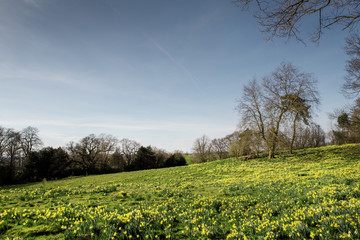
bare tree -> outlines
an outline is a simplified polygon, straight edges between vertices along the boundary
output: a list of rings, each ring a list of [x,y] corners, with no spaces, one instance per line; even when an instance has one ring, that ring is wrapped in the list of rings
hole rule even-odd
[[[321,126],[315,123],[311,123],[309,129],[310,127],[310,138],[309,138],[311,142],[310,145],[310,147],[318,147],[323,146],[327,143],[325,142],[326,138],[326,134],[325,132],[321,127]]]
[[[17,173],[21,170],[19,164],[21,156],[21,152],[20,133],[12,129],[7,129],[0,126],[0,184],[9,183],[7,184],[14,183]]]
[[[126,166],[130,167],[135,158],[138,151],[141,146],[141,144],[133,140],[130,140],[125,138],[120,141],[120,151],[123,156],[126,163]]]
[[[346,66],[346,70],[347,74],[345,78],[345,82],[342,89],[345,96],[350,98],[354,96],[358,96],[360,92],[360,35],[358,34],[353,34],[351,35],[346,40],[346,44],[345,49],[346,53],[350,58],[351,59],[347,61]]]
[[[289,151],[291,153],[293,152],[293,148],[296,135],[296,126],[299,121],[302,121],[305,125],[309,125],[309,121],[311,118],[311,113],[314,108],[318,106],[320,102],[318,93],[317,88],[317,80],[310,74],[302,72],[291,64],[282,64],[281,71],[281,75],[286,76],[288,82],[289,80],[288,88],[285,95],[281,96],[282,100],[287,102],[288,108],[288,120],[292,122],[292,133],[290,138]]]
[[[6,133],[6,129],[0,126],[0,164],[4,162],[4,157],[6,150],[6,141],[7,137]]]
[[[39,132],[39,130],[37,128],[29,126],[21,131],[21,146],[25,157],[31,152],[35,149],[36,149],[42,146],[44,144],[43,143],[38,134]]]
[[[115,153],[117,149],[118,139],[110,135],[106,135],[102,134],[98,136],[91,134],[88,136],[83,138],[77,143],[72,142],[68,145],[68,149],[73,160],[86,174],[90,174],[98,172],[102,172],[107,169],[111,167],[112,154]]]
[[[196,139],[193,145],[193,154],[194,158],[193,158],[195,162],[206,162],[210,160],[211,160],[211,142],[210,138],[205,135],[204,135],[199,138]]]
[[[119,142],[119,140],[115,137],[111,135],[106,135],[102,134],[98,137],[100,141],[100,145],[99,147],[102,153],[102,162],[103,166],[110,166],[111,155],[114,153],[115,153],[117,145]]]
[[[280,67],[275,70],[270,76],[265,76],[262,81],[261,85],[254,79],[247,84],[244,88],[242,97],[239,102],[237,108],[242,116],[242,125],[253,130],[262,137],[268,149],[270,159],[274,157],[278,141],[279,134],[282,122],[286,116],[284,116],[292,110],[299,109],[297,98],[306,99],[310,99],[308,102],[309,104],[314,100],[308,96],[312,96],[316,100],[317,93],[314,88],[311,94],[309,87],[311,87],[314,80],[310,80],[310,75],[298,71],[296,67],[289,63],[282,63]]]
[[[216,154],[219,159],[222,159],[226,157],[229,150],[228,144],[227,143],[227,139],[225,138],[216,138],[211,141],[212,148],[212,152]]]
[[[359,136],[360,136],[360,98],[358,98],[355,102],[355,104],[350,108],[351,122],[353,131]]]
[[[234,131],[234,132],[228,135],[223,138],[224,140],[225,145],[226,143],[226,147],[228,150],[229,152],[232,142],[239,140],[239,136],[241,132],[239,131]]]
[[[239,101],[237,108],[242,117],[242,125],[257,132],[262,138],[262,139],[266,144],[269,150],[269,158],[274,158],[274,153],[270,151],[270,147],[271,143],[270,136],[268,136],[269,128],[271,124],[270,120],[270,116],[268,112],[271,109],[265,105],[267,105],[266,94],[263,87],[258,82],[255,78],[247,84],[249,85],[244,86],[242,97]],[[285,113],[281,113],[280,120],[282,116]]]
[[[314,21],[314,30],[312,34],[312,41],[318,41],[322,35],[324,30],[329,28],[334,25],[341,25],[343,30],[347,29],[351,30],[356,27],[360,19],[360,2],[353,0],[339,0],[335,1],[327,0],[261,0],[234,0],[235,3],[244,10],[254,9],[254,15],[262,29],[262,31],[270,35],[269,39],[276,37],[286,38],[288,39],[294,37],[299,40],[302,41],[298,35],[301,29],[301,23],[303,19],[307,17],[313,21]]]
[[[321,127],[321,126],[313,122],[311,122],[307,125],[303,123],[299,124],[297,124],[296,128],[298,129],[296,130],[297,134],[295,139],[293,148],[296,149],[300,149],[316,147],[324,146],[326,144],[325,139],[326,141],[326,134],[322,128]]]
[[[9,165],[11,171],[15,171],[16,167],[22,167],[20,166],[16,166],[16,162],[20,163],[21,141],[21,137],[20,133],[12,129],[7,129],[6,132],[6,137],[5,148],[7,159],[8,157]]]
[[[100,161],[100,157],[102,152],[100,139],[98,138],[93,134],[92,134],[82,139],[81,139],[79,143],[70,142],[68,149],[73,160],[86,174],[91,174],[96,172],[97,163]]]
[[[309,147],[309,144],[311,136],[311,132],[309,126],[307,126],[304,124],[297,124],[296,127],[297,137],[295,138],[294,145],[294,149],[303,149]]]

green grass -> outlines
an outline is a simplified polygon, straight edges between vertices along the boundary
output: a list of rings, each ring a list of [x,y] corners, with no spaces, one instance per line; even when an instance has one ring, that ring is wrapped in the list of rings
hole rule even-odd
[[[346,145],[344,146],[331,146],[297,151],[292,155],[284,155],[270,161],[265,158],[246,161],[232,159],[172,168],[104,175],[70,178],[62,180],[0,188],[0,239],[12,238],[35,239],[226,239],[360,239],[360,145]]]

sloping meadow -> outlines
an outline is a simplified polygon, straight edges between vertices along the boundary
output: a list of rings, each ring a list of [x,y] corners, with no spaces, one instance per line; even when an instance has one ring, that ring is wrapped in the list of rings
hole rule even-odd
[[[258,159],[246,161],[239,159],[230,159],[208,163],[163,169],[73,178],[25,185],[0,188],[0,239],[12,238],[27,239],[220,239],[360,239],[360,145],[343,145],[296,151],[293,155],[281,155],[274,160]]]

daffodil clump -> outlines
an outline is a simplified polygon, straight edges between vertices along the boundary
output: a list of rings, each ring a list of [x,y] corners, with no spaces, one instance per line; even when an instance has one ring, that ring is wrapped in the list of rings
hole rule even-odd
[[[0,239],[34,239],[40,237],[44,239],[360,239],[360,145],[346,145],[344,146],[331,146],[315,149],[301,150],[292,155],[278,157],[274,160],[260,159],[245,161],[230,159],[203,164],[180,167],[96,176],[80,177],[19,186],[8,186],[0,189]]]

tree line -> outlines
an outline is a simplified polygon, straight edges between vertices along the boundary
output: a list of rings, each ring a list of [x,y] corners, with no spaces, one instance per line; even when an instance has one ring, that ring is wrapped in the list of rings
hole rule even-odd
[[[301,34],[305,32],[302,23],[306,17],[313,26],[313,30],[310,39],[314,42],[319,42],[324,32],[332,27],[339,26],[351,33],[346,39],[344,49],[349,58],[345,64],[346,77],[342,89],[344,96],[354,100],[353,104],[335,110],[329,116],[335,123],[326,135],[317,123],[312,123],[311,115],[319,102],[318,94],[316,90],[316,81],[310,74],[303,72],[289,63],[284,63],[270,75],[260,80],[254,79],[245,85],[237,106],[237,109],[241,115],[240,132],[236,134],[242,143],[239,152],[243,154],[251,152],[267,151],[269,158],[273,158],[276,151],[288,149],[291,154],[293,149],[325,144],[325,136],[330,144],[360,143],[360,35],[357,29],[360,19],[360,5],[358,1],[340,0],[342,1],[296,0],[291,1],[285,0],[276,1],[272,0],[235,0],[234,3],[243,10],[251,12],[257,20],[262,32],[268,34],[268,40],[278,37],[288,39],[294,38],[305,44]],[[194,150],[201,152],[197,147],[200,138],[194,144]],[[249,144],[256,141],[257,145]],[[230,147],[226,151],[230,154]]]
[[[66,147],[43,147],[43,143],[39,136],[39,129],[32,127],[28,127],[20,131],[8,128],[0,127],[0,185],[40,181],[44,179],[58,179],[71,176],[110,173],[168,167],[186,165],[186,160],[181,152],[169,153],[163,150],[150,146],[146,147],[133,140],[125,139],[120,140],[113,136],[104,134],[98,135],[91,134],[83,138],[77,142],[69,142]]]
[[[247,129],[243,130],[238,130],[222,138],[218,138],[210,139],[208,136],[204,135],[194,141],[192,159],[194,163],[207,162],[231,157],[247,159],[261,157],[267,154],[267,148],[260,135],[254,129]],[[296,129],[297,133],[293,144],[292,149],[299,149],[320,147],[330,143],[326,141],[328,134],[317,124],[312,122],[307,125],[300,124]],[[290,151],[290,143],[291,141],[289,137],[285,132],[281,132],[276,147],[277,152],[283,152]]]
[[[299,149],[322,146],[328,144],[360,143],[360,98],[356,99],[353,105],[336,110],[328,116],[336,122],[327,134],[312,118],[320,102],[317,87],[317,81],[312,74],[307,73],[290,63],[283,62],[275,71],[259,80],[255,78],[245,84],[240,98],[237,103],[236,108],[241,117],[239,130],[223,138],[212,140],[205,135],[195,140],[193,147],[194,162],[203,162],[230,157],[246,156],[246,158],[254,158],[267,153],[269,159],[275,158],[275,153],[287,151],[291,154],[294,149]],[[359,78],[360,74],[360,37],[353,38],[347,42],[347,52],[354,56],[348,63],[348,76],[342,90],[346,96],[357,96],[360,92]]]

